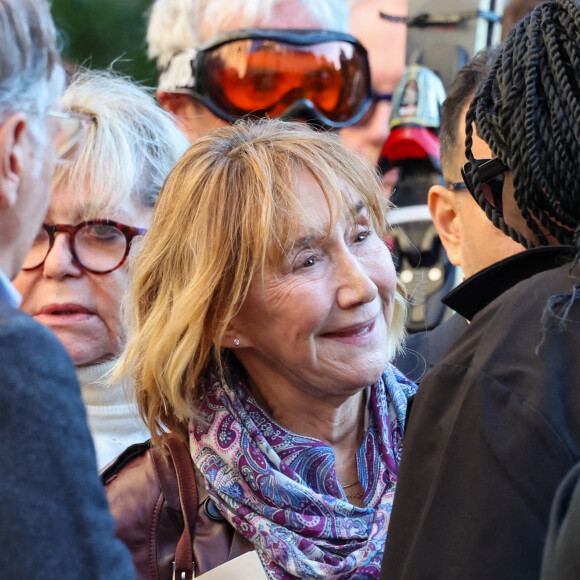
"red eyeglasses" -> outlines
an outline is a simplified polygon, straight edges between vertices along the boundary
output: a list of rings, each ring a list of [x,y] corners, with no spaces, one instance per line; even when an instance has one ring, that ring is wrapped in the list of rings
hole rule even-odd
[[[159,90],[166,92],[180,92],[190,94],[219,117],[230,122],[247,115],[262,117],[302,118],[315,120],[330,128],[341,128],[357,122],[371,105],[370,73],[366,49],[353,37],[340,32],[316,30],[284,30],[248,29],[221,34],[186,58],[191,70],[185,72],[183,53],[175,56],[160,77]]]
[[[106,274],[119,268],[125,261],[130,249],[133,238],[146,233],[147,229],[128,226],[111,220],[90,220],[74,225],[56,224],[52,225],[44,224],[25,259],[22,269],[27,271],[36,269],[43,265],[49,253],[54,245],[56,233],[60,232],[68,234],[70,252],[77,263],[85,269],[96,274]]]

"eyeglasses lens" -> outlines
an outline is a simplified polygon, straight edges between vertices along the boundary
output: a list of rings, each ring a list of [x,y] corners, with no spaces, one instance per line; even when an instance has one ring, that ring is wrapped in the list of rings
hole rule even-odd
[[[36,268],[42,264],[50,248],[50,240],[49,233],[42,227],[34,241],[23,263],[22,268],[27,270]]]
[[[104,273],[114,270],[124,261],[128,247],[128,242],[123,232],[113,225],[86,223],[76,230],[74,234],[69,233],[66,235],[73,235],[73,246],[76,259],[83,267],[96,273]],[[23,264],[23,269],[29,270],[39,267],[45,260],[52,247],[51,238],[47,230],[43,227],[36,238]]]
[[[123,233],[117,228],[111,225],[95,224],[87,224],[78,230],[74,240],[74,246],[75,252],[80,263],[87,268],[97,272],[105,272],[116,268],[123,260],[125,256],[127,248],[127,240]]]
[[[364,56],[357,51],[355,46],[346,41],[332,41],[302,47],[269,40],[256,40],[248,39],[230,42],[214,49],[209,57],[207,69],[207,90],[210,97],[224,110],[233,115],[241,115],[260,110],[271,117],[281,116],[287,108],[299,99],[306,99],[332,121],[343,122],[353,117],[361,108],[367,95],[366,76],[361,73],[366,67]]]
[[[505,177],[503,174],[489,180],[487,183],[483,183],[481,187],[483,193],[486,199],[493,207],[499,211],[503,211],[503,200],[502,196]]]

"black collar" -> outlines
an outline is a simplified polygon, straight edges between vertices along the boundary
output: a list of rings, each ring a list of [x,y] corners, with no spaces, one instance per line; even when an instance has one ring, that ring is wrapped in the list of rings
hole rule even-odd
[[[476,314],[504,292],[519,282],[536,274],[559,266],[573,260],[572,249],[568,246],[545,246],[523,251],[498,262],[478,272],[467,279],[444,297],[442,302],[468,320],[472,319]]]

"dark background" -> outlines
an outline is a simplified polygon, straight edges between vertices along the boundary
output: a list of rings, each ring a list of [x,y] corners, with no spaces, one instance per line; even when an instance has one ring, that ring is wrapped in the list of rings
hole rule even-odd
[[[63,58],[73,64],[80,64],[89,68],[107,68],[114,61],[118,59],[114,66],[115,71],[128,75],[150,86],[156,86],[157,76],[154,63],[147,59],[145,41],[147,14],[153,0],[52,0],[52,13],[62,38],[62,48]]]

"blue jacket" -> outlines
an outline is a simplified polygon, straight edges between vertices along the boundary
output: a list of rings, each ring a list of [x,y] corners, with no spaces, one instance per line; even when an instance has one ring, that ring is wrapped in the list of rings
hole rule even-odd
[[[66,352],[52,333],[21,312],[0,301],[0,578],[4,580],[29,579],[56,580],[102,579],[110,580],[135,578],[130,555],[123,544],[114,537],[114,525],[98,475],[94,450],[79,389],[72,364]]]

